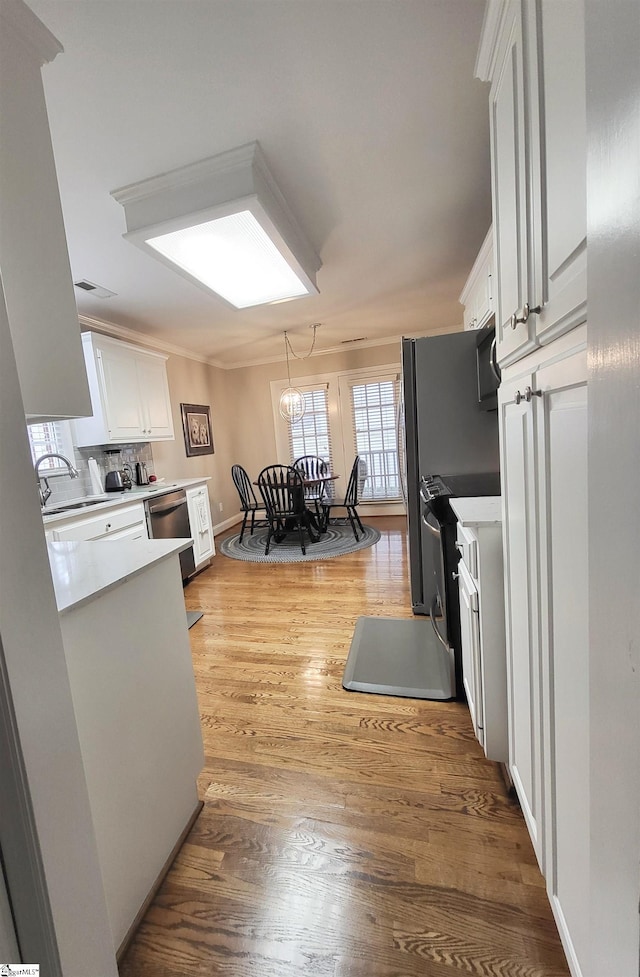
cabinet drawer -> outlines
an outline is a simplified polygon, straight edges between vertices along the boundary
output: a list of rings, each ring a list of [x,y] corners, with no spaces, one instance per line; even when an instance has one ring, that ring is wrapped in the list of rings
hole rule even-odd
[[[478,542],[476,536],[467,528],[458,523],[456,542],[457,548],[461,555],[461,559],[464,563],[470,575],[476,582],[478,578]]]
[[[139,503],[110,510],[104,510],[99,514],[92,515],[88,517],[78,518],[58,528],[52,530],[53,539],[60,541],[77,540],[88,540],[118,535],[121,539],[127,529],[139,525],[141,530],[140,534],[143,538],[147,537],[144,509],[142,504]]]

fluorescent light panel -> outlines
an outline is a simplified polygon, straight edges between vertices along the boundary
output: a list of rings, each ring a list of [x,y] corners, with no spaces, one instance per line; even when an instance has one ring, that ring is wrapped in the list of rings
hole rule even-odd
[[[124,207],[127,227],[126,239],[194,283],[219,296],[239,309],[317,294],[316,273],[321,266],[321,260],[306,239],[270,173],[258,142],[254,142],[113,191],[112,196]]]
[[[147,239],[147,244],[237,308],[244,308],[308,295],[309,290],[292,269],[251,212],[245,210],[240,212]]]

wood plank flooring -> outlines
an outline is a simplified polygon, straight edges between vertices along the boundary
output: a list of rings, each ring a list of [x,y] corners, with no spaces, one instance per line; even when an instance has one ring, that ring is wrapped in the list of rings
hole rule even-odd
[[[326,562],[265,566],[234,561],[221,555],[184,591],[188,609],[202,609],[205,615],[190,631],[207,761],[199,786],[205,807],[144,920],[121,967],[121,977],[302,977],[453,977],[457,974],[504,977],[560,977],[569,973],[520,810],[507,794],[497,767],[482,756],[464,703],[441,703],[346,692],[340,682],[357,616],[411,617],[404,518],[371,519],[383,535],[375,547]]]

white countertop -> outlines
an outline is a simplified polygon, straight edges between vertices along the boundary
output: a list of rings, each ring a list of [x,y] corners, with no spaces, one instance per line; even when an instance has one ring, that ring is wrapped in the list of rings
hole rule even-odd
[[[107,540],[52,542],[47,545],[58,610],[62,614],[90,601],[161,561],[174,556],[192,544],[192,539],[149,540],[145,539],[126,540]]]
[[[450,506],[458,518],[459,522],[465,526],[477,526],[489,524],[502,525],[502,509],[501,496],[485,496],[481,497],[461,498],[453,497],[449,499]]]
[[[209,481],[211,476],[203,476],[198,478],[190,478],[176,479],[170,482],[155,483],[156,487],[149,486],[133,486],[132,489],[118,492],[107,493],[99,497],[104,500],[91,505],[75,509],[70,508],[62,512],[47,513],[46,506],[42,513],[43,523],[47,526],[54,522],[72,517],[77,518],[125,504],[144,500],[181,489],[185,489]],[[61,504],[69,504],[75,501],[81,501],[83,497],[73,500],[65,500]],[[97,496],[88,496],[85,498],[97,498]],[[51,507],[55,508],[55,503],[51,503]]]

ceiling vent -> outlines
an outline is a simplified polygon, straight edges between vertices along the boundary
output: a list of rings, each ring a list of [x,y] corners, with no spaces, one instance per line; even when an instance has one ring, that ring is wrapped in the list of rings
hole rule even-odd
[[[99,298],[106,299],[115,296],[117,293],[106,288],[98,285],[87,280],[81,280],[74,283],[74,287],[82,290]]]
[[[342,346],[343,345],[352,344],[367,340],[369,338],[365,336],[366,337],[359,337],[354,339],[350,339],[341,341]]]

